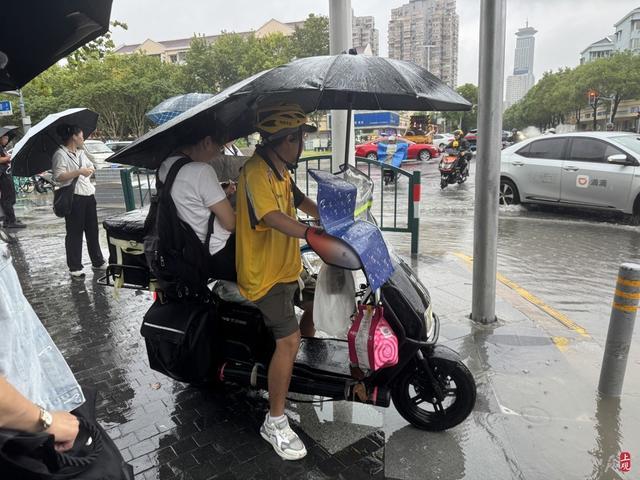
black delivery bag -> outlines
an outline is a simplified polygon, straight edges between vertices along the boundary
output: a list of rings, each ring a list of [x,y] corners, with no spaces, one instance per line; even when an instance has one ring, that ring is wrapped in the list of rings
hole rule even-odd
[[[194,302],[171,302],[163,303],[157,300],[145,314],[140,333],[145,339],[149,363],[151,368],[176,380],[197,385],[209,383],[215,380],[215,362],[216,340],[214,304],[210,303]]]

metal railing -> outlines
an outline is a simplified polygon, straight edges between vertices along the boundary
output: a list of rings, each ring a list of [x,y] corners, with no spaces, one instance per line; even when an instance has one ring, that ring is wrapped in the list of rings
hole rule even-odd
[[[411,237],[411,254],[417,254],[418,250],[421,184],[421,171],[409,171],[366,158],[356,157],[356,167],[371,178],[378,184],[374,190],[373,212],[382,231],[409,233]],[[150,198],[155,190],[155,171],[140,169],[135,168],[123,168],[120,172],[125,206],[127,211],[142,207],[150,202]],[[316,192],[316,183],[310,180],[307,170],[312,169],[331,171],[331,155],[324,154],[300,158],[298,169],[294,173],[295,182],[307,195],[314,199]],[[385,170],[393,173],[392,179],[387,185],[385,181]],[[303,176],[302,182],[298,179]]]
[[[373,212],[382,231],[410,233],[411,237],[411,254],[418,254],[419,225],[421,189],[421,171],[409,171],[386,164],[381,164],[378,160],[356,157],[355,162],[358,169],[369,176],[375,182]],[[314,169],[331,171],[331,155],[314,155],[300,159],[298,168],[294,174],[294,179],[299,188],[312,198],[315,196],[315,182],[310,181],[307,170]],[[384,171],[392,172],[392,180],[386,185]]]
[[[140,169],[136,167],[124,168],[120,170],[121,181],[125,206],[126,210],[130,211],[138,208],[142,208],[150,202],[151,196],[155,191],[155,170]]]

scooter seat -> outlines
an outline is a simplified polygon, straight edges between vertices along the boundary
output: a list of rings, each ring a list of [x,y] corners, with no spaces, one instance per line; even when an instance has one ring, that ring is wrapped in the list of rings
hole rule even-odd
[[[216,280],[212,286],[212,292],[222,300],[250,307],[257,308],[255,304],[247,299],[240,293],[238,285],[234,282],[223,280]]]

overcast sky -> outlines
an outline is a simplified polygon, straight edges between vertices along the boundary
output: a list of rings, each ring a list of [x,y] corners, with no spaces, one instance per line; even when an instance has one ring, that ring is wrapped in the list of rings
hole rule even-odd
[[[283,22],[302,20],[312,13],[328,15],[329,0],[233,0],[229,1],[206,0],[113,0],[112,18],[126,22],[130,30],[115,29],[114,36],[116,44],[140,43],[148,38],[158,41],[189,37],[196,33],[211,35],[223,31],[242,31],[255,30],[272,17]],[[530,26],[537,29],[534,72],[537,79],[545,71],[579,64],[579,52],[591,43],[613,33],[613,25],[634,8],[640,6],[640,0],[508,0],[506,58],[506,75],[512,72],[516,32],[528,19]],[[468,82],[477,84],[480,0],[457,0],[457,6],[460,17],[459,56],[459,85]],[[407,2],[407,0],[351,0],[355,15],[373,15],[380,33],[381,56],[387,54],[387,32],[390,10]]]

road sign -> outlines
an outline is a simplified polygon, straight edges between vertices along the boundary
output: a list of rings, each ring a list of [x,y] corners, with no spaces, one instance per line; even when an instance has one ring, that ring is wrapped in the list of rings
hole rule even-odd
[[[12,106],[11,102],[9,101],[0,101],[0,116],[9,116],[13,115]]]

